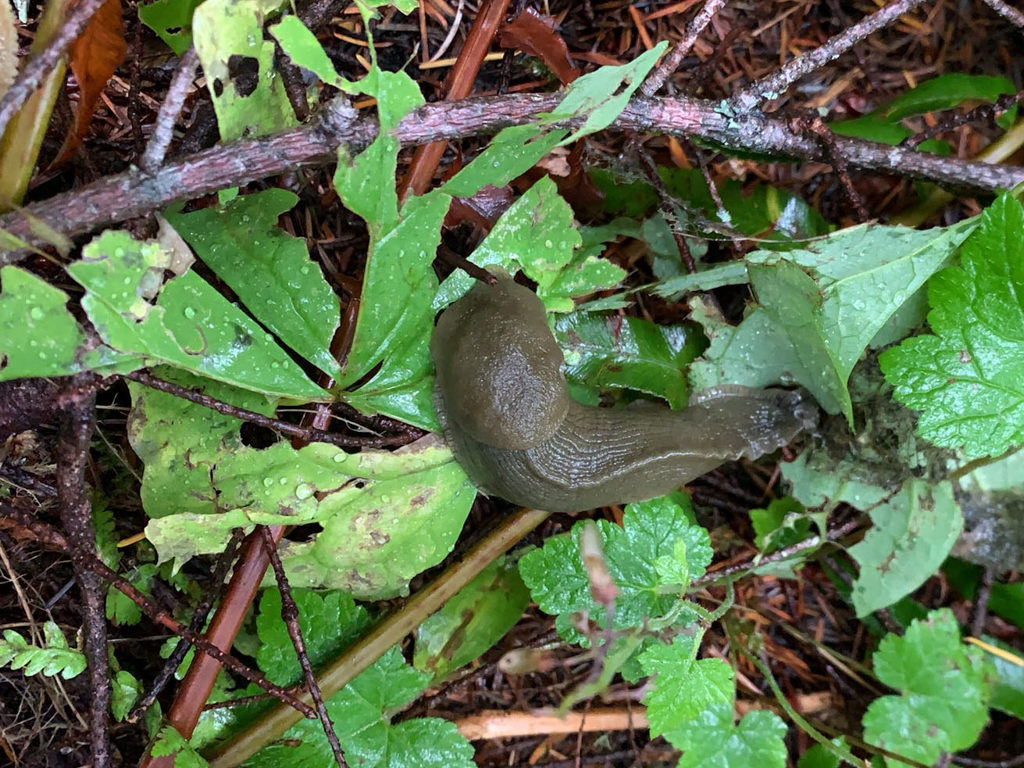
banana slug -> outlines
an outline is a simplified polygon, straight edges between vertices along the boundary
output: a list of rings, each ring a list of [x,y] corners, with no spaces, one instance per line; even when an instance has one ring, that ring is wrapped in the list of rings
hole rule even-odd
[[[581,405],[570,398],[562,369],[563,355],[547,325],[544,306],[534,293],[501,272],[496,286],[479,283],[441,314],[432,338],[431,353],[436,367],[435,404],[441,425],[458,462],[481,491],[520,505],[555,512],[581,511],[610,504],[642,500],[662,495],[732,459],[757,457],[782,446],[816,421],[816,408],[799,392],[731,387],[713,388],[693,398],[685,410],[677,411],[649,402],[614,409]]]

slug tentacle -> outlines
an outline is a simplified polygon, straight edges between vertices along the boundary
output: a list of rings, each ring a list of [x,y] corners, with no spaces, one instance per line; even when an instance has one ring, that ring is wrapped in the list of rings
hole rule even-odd
[[[563,357],[547,325],[543,305],[533,293],[502,272],[496,286],[479,284],[442,314],[430,346],[437,370],[435,402],[445,434],[457,459],[480,490],[518,504],[562,513],[660,496],[731,459],[756,457],[785,445],[816,420],[816,409],[802,393],[729,386],[711,389],[693,398],[688,408],[680,411],[649,403],[620,409],[596,408],[571,401],[561,368]]]

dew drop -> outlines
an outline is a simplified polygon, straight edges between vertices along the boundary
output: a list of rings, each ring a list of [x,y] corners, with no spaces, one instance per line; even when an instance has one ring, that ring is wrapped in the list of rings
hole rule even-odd
[[[314,489],[312,485],[308,483],[300,483],[295,490],[295,495],[298,499],[303,500],[307,499],[313,496],[314,492]]]
[[[186,306],[183,311],[184,316],[188,319],[194,319],[196,315],[196,310],[190,306]]]
[[[340,451],[333,456],[333,461],[337,463],[345,462],[347,455],[342,451]]]
[[[39,307],[32,307],[30,310],[30,317],[35,320],[41,320],[45,317],[45,312]]]
[[[263,484],[267,487],[270,488],[273,484],[273,479],[270,477],[265,477],[263,480]]]

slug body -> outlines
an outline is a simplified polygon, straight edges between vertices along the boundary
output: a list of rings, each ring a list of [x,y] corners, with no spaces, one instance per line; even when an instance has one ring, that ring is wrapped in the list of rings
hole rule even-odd
[[[562,370],[563,355],[548,327],[543,304],[533,292],[501,273],[495,286],[479,283],[440,316],[430,347],[437,371],[435,404],[445,435],[459,463],[480,490],[520,505],[556,512],[580,511],[616,503],[642,500],[662,495],[728,461],[742,457],[755,458],[784,445],[815,420],[816,410],[799,392],[728,387],[706,391],[681,412],[648,402],[615,409],[586,406],[571,400]]]

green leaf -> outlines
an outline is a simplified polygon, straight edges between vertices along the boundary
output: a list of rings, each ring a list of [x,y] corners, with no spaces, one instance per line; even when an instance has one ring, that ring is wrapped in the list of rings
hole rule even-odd
[[[322,530],[309,541],[282,543],[280,550],[292,587],[331,587],[345,589],[362,599],[379,599],[405,592],[410,578],[441,561],[454,545],[476,493],[448,449],[432,436],[396,452],[367,450],[353,455],[321,442],[296,450],[283,441],[263,450],[245,449],[218,456],[209,470],[219,511],[212,514],[184,512],[151,520],[146,529],[147,537],[157,548],[162,560],[174,557],[180,562],[194,555],[221,551],[236,526],[248,530],[255,524],[278,525],[319,524]]]
[[[853,461],[832,462],[818,453],[803,453],[795,461],[781,464],[784,477],[791,487],[791,495],[808,509],[819,508],[830,511],[843,502],[865,511],[883,502],[890,493],[888,489],[874,483],[869,479],[863,479],[865,468]]]
[[[706,291],[729,285],[741,285],[749,282],[749,276],[746,263],[738,261],[721,264],[717,264],[709,268],[690,274],[683,274],[664,280],[655,286],[653,290],[657,295],[672,299],[679,298],[683,293],[698,291]]]
[[[327,702],[328,712],[334,724],[349,764],[370,768],[473,768],[473,748],[457,731],[453,723],[433,718],[415,718],[396,724],[390,723],[390,713],[403,707],[422,692],[430,678],[406,665],[398,648],[393,647]],[[262,749],[246,763],[253,768],[278,768],[283,765],[318,766],[331,764],[332,758],[320,723],[315,720],[303,720],[286,732],[281,740]]]
[[[836,755],[821,744],[814,744],[803,753],[798,762],[798,768],[839,768],[843,761]],[[841,749],[847,749],[846,741],[842,736],[831,740],[832,744]]]
[[[132,448],[145,466],[140,494],[145,511],[151,519],[184,512],[209,513],[217,511],[217,490],[212,481],[211,470],[221,457],[243,449],[240,433],[242,421],[177,397],[128,381],[133,404],[129,417],[127,435]],[[191,388],[200,388],[204,393],[221,401],[266,415],[272,415],[274,408],[266,397],[210,380],[205,380],[167,368],[160,368],[153,371],[158,377]]]
[[[4,291],[0,295],[0,380],[70,375],[83,369],[79,356],[86,338],[75,319],[66,308],[67,295],[29,272],[11,265],[0,268],[0,285]]]
[[[698,717],[706,709],[720,703],[732,705],[734,698],[734,674],[732,668],[722,659],[696,659],[693,637],[677,636],[671,646],[660,643],[652,644],[640,654],[639,660],[645,674],[654,676],[654,684],[643,697],[647,707],[652,738],[672,732]]]
[[[453,671],[477,659],[517,623],[529,602],[529,593],[514,564],[502,558],[493,562],[417,629],[413,663],[416,669],[431,674],[433,680],[442,680]]]
[[[448,196],[435,192],[409,199],[399,212],[395,180],[399,142],[390,132],[403,116],[423,102],[418,86],[406,73],[380,72],[375,65],[357,87],[377,99],[380,131],[376,140],[354,160],[341,149],[333,183],[345,205],[366,221],[371,240],[353,341],[340,386],[349,386],[361,380],[379,366],[374,376],[345,398],[360,411],[385,413],[429,430],[438,430],[431,399],[429,340],[433,314],[429,304],[438,284],[431,266],[440,238],[441,224],[451,201]]]
[[[662,41],[629,63],[619,66],[605,66],[578,78],[570,84],[562,101],[545,119],[549,122],[557,122],[573,117],[587,116],[583,125],[562,142],[567,143],[604,129],[617,118],[667,47],[668,41]]]
[[[1004,618],[1018,627],[1024,628],[1024,583],[1014,583],[1008,584],[997,582],[992,585],[988,606],[989,611]],[[951,557],[942,565],[945,577],[953,587],[969,600],[975,599],[983,572],[983,567],[966,562],[955,557]]]
[[[802,541],[810,535],[812,520],[801,503],[791,496],[780,498],[772,499],[767,508],[750,510],[749,514],[756,536],[755,545],[766,555]]]
[[[53,621],[48,621],[43,624],[44,645],[40,647],[31,644],[15,630],[4,630],[0,642],[0,667],[9,665],[12,670],[24,670],[24,674],[30,676],[40,673],[51,677],[58,674],[65,679],[71,679],[82,673],[86,667],[86,660],[84,654],[69,647],[66,640],[59,627]]]
[[[873,658],[875,672],[881,682],[902,692],[897,696],[884,696],[872,702],[863,718],[865,738],[867,742],[929,765],[935,762],[942,752],[955,752],[968,748],[976,741],[988,719],[987,706],[990,695],[992,671],[979,650],[961,644],[959,629],[951,610],[942,609],[930,613],[928,621],[914,621],[902,638],[891,634],[883,638]],[[902,765],[900,760],[886,759],[889,766]]]
[[[927,318],[934,334],[914,337],[883,353],[879,360],[887,380],[894,385],[896,398],[907,407],[922,411],[918,423],[918,434],[940,446],[963,449],[969,457],[997,456],[1011,446],[1024,442],[1024,269],[1024,211],[1015,199],[1003,194],[982,214],[980,225],[961,247],[961,266],[950,267],[937,274],[927,286],[931,310]]]
[[[111,586],[107,591],[105,612],[108,619],[118,626],[134,625],[141,620],[141,610],[135,602],[118,589]],[[134,587],[147,596],[151,597],[150,585],[158,570],[158,565],[147,563],[136,566],[131,573],[124,575]]]
[[[727,326],[707,310],[695,306],[695,318],[705,327],[712,341],[703,358],[691,367],[691,382],[696,390],[726,382],[758,387],[776,383],[799,383],[808,389],[829,413],[841,412],[852,421],[852,404],[847,386],[850,373],[872,339],[889,319],[948,257],[975,224],[971,222],[944,229],[917,231],[904,228],[866,225],[843,230],[803,248],[781,253],[758,251],[748,255],[748,270],[760,307],[749,314],[738,327]]]
[[[604,194],[603,210],[610,214],[623,216],[629,219],[642,219],[660,203],[657,192],[649,182],[626,178],[607,168],[589,168],[588,172],[592,181]]]
[[[989,652],[987,657],[993,665],[995,672],[995,681],[990,706],[1016,718],[1024,720],[1024,660],[1019,650],[993,637],[983,636],[985,642],[1006,652],[1007,656]]]
[[[861,542],[850,548],[849,553],[860,565],[860,573],[853,586],[852,599],[858,618],[892,604],[923,584],[942,564],[962,531],[963,518],[949,482],[934,484],[913,478],[906,482],[898,494],[870,510],[873,526]]]
[[[264,39],[263,25],[266,16],[280,8],[280,0],[204,0],[193,14],[193,41],[200,60],[217,117],[222,142],[268,134],[293,126],[297,122],[286,95],[283,80],[274,69],[274,42]],[[257,72],[240,75],[234,70],[234,62],[240,59],[254,63]]]
[[[520,269],[538,284],[537,293],[550,311],[569,311],[573,306],[569,295],[593,290],[595,278],[602,288],[614,285],[626,276],[622,270],[609,262],[590,257],[574,263],[573,251],[581,242],[580,234],[572,225],[573,211],[559,194],[553,181],[545,175],[507,209],[484,240],[473,253],[470,261],[483,267],[497,266],[512,274]],[[463,295],[473,285],[473,278],[461,271],[456,271],[442,283],[433,302],[433,310],[439,310]],[[568,275],[584,277],[585,287],[567,285]]]
[[[783,721],[773,712],[760,710],[748,712],[738,724],[733,724],[733,702],[716,703],[703,710],[697,717],[665,735],[672,744],[684,752],[678,764],[679,768],[748,768],[753,765],[762,768],[785,768],[787,753],[784,739],[787,730]]]
[[[1003,77],[950,73],[933,78],[918,85],[868,114],[853,119],[831,122],[828,127],[840,135],[857,137],[894,145],[913,135],[913,131],[900,124],[904,118],[933,111],[949,109],[971,101],[995,102],[999,96],[1016,92],[1012,82]]]
[[[627,388],[664,398],[673,408],[685,408],[689,397],[689,389],[686,374],[687,366],[699,352],[699,340],[689,326],[662,326],[637,318],[615,316],[607,317],[577,312],[555,319],[555,335],[565,354],[565,370],[568,378],[598,388]]]
[[[258,520],[278,519],[288,524],[319,522],[323,530],[312,540],[282,545],[293,586],[341,586],[360,594],[402,590],[411,576],[443,558],[453,545],[476,493],[447,449],[428,440],[395,452],[369,450],[353,456],[329,445],[309,446],[297,452],[283,442],[262,451],[242,446],[239,420],[132,383],[133,409],[129,422],[129,440],[145,465],[141,496],[150,521],[150,538],[163,558],[184,559],[198,553],[221,551],[234,525],[247,527]],[[206,388],[210,396],[256,410],[268,408],[253,394],[218,385]]]
[[[346,92],[357,92],[357,87],[338,74],[333,64],[316,37],[296,15],[286,15],[280,22],[269,28],[271,33],[294,64],[310,71],[325,83]]]
[[[139,19],[154,32],[180,57],[188,49],[192,41],[192,21],[195,8],[201,4],[204,0],[155,0],[154,2],[138,5]]]
[[[154,757],[158,757],[174,755],[174,768],[208,768],[208,763],[172,725],[166,725],[161,730],[151,749],[151,753]]]
[[[82,299],[83,307],[102,339],[119,353],[132,356],[131,369],[163,362],[246,389],[303,401],[327,398],[327,393],[314,384],[266,332],[191,270],[162,284],[164,271],[170,258],[155,241],[139,242],[123,231],[108,231],[83,248],[83,259],[68,266],[66,271],[88,291]],[[95,354],[86,360],[96,368],[105,360]],[[151,297],[160,293],[154,304]]]
[[[440,191],[455,197],[470,197],[488,185],[500,188],[527,171],[564,139],[566,131],[554,131],[542,132],[540,126],[529,125],[511,126],[500,131],[474,160],[441,186]]]
[[[270,189],[238,197],[221,208],[207,208],[186,214],[168,211],[166,218],[193,247],[198,255],[238,296],[256,318],[295,351],[329,375],[336,376],[339,368],[329,348],[340,317],[340,302],[323,276],[318,265],[310,260],[304,241],[285,232],[277,226],[277,218],[296,204],[297,195],[284,189]]]
[[[818,509],[822,515],[844,502],[871,514],[874,525],[862,541],[850,549],[850,555],[859,562],[860,574],[853,587],[851,597],[859,617],[894,603],[918,587],[937,570],[949,553],[962,528],[962,515],[948,482],[933,484],[913,478],[894,483],[889,489],[880,484],[892,480],[885,473],[889,471],[901,478],[909,471],[904,467],[888,467],[850,459],[834,461],[824,453],[802,454],[793,462],[782,464],[783,475],[791,485],[791,494],[809,510]],[[824,518],[815,516],[820,529]]]
[[[1004,77],[959,73],[947,73],[921,83],[907,92],[896,97],[876,111],[890,119],[896,120],[933,111],[953,108],[965,102],[976,101],[995,102],[999,96],[1015,93],[1016,89],[1011,81]]]
[[[114,676],[111,687],[111,711],[116,721],[123,722],[132,709],[144,690],[142,683],[126,670],[118,670]]]
[[[608,570],[619,591],[615,605],[614,628],[642,627],[646,620],[662,617],[678,600],[691,580],[703,575],[713,556],[707,531],[695,524],[685,496],[675,495],[626,506],[622,527],[603,519],[597,522]],[[579,544],[584,522],[575,524],[570,534],[549,539],[542,548],[528,553],[520,560],[520,573],[542,611],[551,614],[565,614],[585,610],[601,624],[606,612],[591,597],[588,579],[582,563]],[[678,542],[685,544],[686,584],[663,581],[662,574],[671,573],[666,562],[679,561]]]
[[[365,220],[371,234],[371,247],[398,224],[398,203],[395,178],[399,141],[391,132],[405,115],[424,102],[418,86],[405,72],[383,72],[373,67],[366,77],[356,84],[360,91],[377,99],[380,126],[378,136],[364,152],[354,158],[349,158],[343,146],[339,147],[338,163],[334,177],[334,185],[346,207]]]
[[[431,398],[432,368],[429,352],[429,340],[433,325],[431,301],[438,284],[431,265],[440,239],[440,228],[450,202],[446,195],[431,194],[410,199],[403,209],[401,221],[371,244],[354,338],[341,385],[355,383],[379,365],[379,369],[371,379],[354,392],[346,395],[348,402],[365,413],[382,412],[430,430],[438,429]]]
[[[315,667],[331,659],[358,638],[369,627],[370,619],[365,609],[356,605],[351,595],[338,591],[318,593],[305,589],[292,589],[292,597],[298,609],[300,627],[310,662]],[[292,641],[281,615],[281,594],[277,588],[264,590],[260,599],[256,627],[260,643],[256,658],[260,668],[272,682],[285,687],[301,680],[302,672]]]

